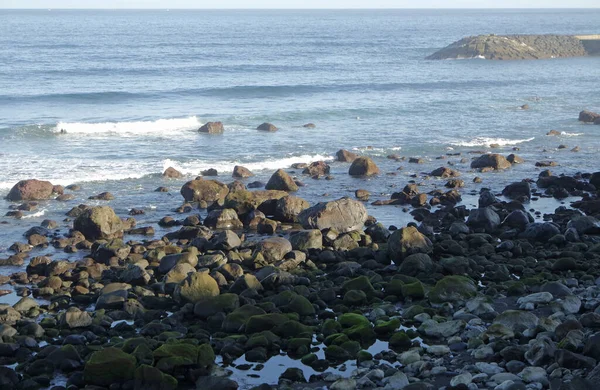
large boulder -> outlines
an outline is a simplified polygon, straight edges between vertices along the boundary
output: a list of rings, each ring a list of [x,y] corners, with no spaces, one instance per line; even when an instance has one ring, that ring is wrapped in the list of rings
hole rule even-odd
[[[209,275],[208,271],[202,271],[189,274],[183,282],[177,286],[173,295],[177,300],[194,303],[219,295],[220,291],[217,281]]]
[[[288,196],[288,193],[284,191],[270,190],[260,190],[256,191],[238,190],[229,193],[225,199],[225,207],[233,209],[240,215],[246,214],[260,207],[264,202],[273,202],[283,197]]]
[[[322,161],[315,161],[317,162],[313,162],[305,168],[302,172],[304,174],[312,176],[322,176],[326,175],[330,173],[330,167],[326,162]]]
[[[298,191],[299,188],[290,175],[286,173],[283,169],[278,169],[271,177],[268,182],[266,186],[266,190],[278,190],[282,191],[293,192]]]
[[[433,245],[429,239],[417,230],[417,228],[413,226],[408,226],[395,231],[388,239],[388,255],[393,262],[400,264],[407,256],[418,253],[431,253],[433,249]]]
[[[248,169],[242,166],[236,165],[233,170],[233,172],[232,176],[235,178],[246,178],[254,176],[254,174]]]
[[[47,199],[54,193],[54,186],[48,181],[42,181],[35,179],[21,180],[15,185],[12,188],[6,198],[7,200],[12,201],[39,200]]]
[[[464,302],[473,297],[477,294],[477,288],[474,282],[467,277],[455,275],[449,275],[438,281],[434,288],[429,292],[428,297],[431,303],[438,304],[442,304],[448,302],[452,303],[459,302]]]
[[[531,198],[531,189],[529,183],[526,181],[520,181],[522,182],[517,182],[509,184],[503,189],[502,194],[510,199],[525,200],[529,201]]]
[[[183,174],[179,171],[176,169],[172,167],[168,167],[163,173],[162,175],[163,177],[172,178],[178,178],[183,177]]]
[[[471,210],[470,209],[469,216],[466,224],[474,229],[482,229],[487,232],[492,232],[500,225],[501,221],[499,216],[490,206]]]
[[[588,123],[593,123],[597,120],[600,119],[600,114],[593,112],[585,110],[584,110],[579,113],[579,121],[585,122]]]
[[[264,123],[263,123],[257,127],[257,130],[272,132],[276,131],[279,129],[274,125],[270,123],[266,122]]]
[[[289,195],[281,198],[276,202],[275,211],[275,219],[284,222],[297,222],[297,216],[304,210],[311,206],[308,201],[299,197]]]
[[[255,250],[255,254],[260,253],[266,262],[270,264],[282,260],[286,254],[292,251],[292,244],[286,239],[282,237],[270,237],[263,240],[257,244]]]
[[[358,156],[358,155],[352,152],[342,149],[340,149],[340,150],[336,152],[336,160],[342,162],[352,162],[359,157]]]
[[[88,240],[107,239],[122,237],[123,235],[123,224],[121,220],[110,206],[95,206],[87,209],[74,220],[74,229],[82,233]]]
[[[313,229],[309,230],[303,230],[291,233],[289,239],[293,249],[302,251],[310,249],[321,249],[323,245],[323,239],[321,231],[318,229]]]
[[[133,378],[136,365],[136,358],[132,355],[128,354],[117,348],[109,347],[93,353],[85,365],[83,375],[84,381],[88,384],[107,387],[116,384],[125,382]]]
[[[204,221],[204,225],[211,228],[220,229],[239,229],[243,227],[243,223],[240,221],[238,216],[235,210],[231,209],[218,209],[210,212],[209,213]]]
[[[354,176],[370,176],[379,174],[380,170],[370,157],[359,157],[354,160],[351,165],[349,169],[349,175]]]
[[[471,164],[471,168],[481,169],[488,168],[492,168],[498,170],[506,169],[511,167],[511,163],[503,156],[499,154],[485,154],[473,160]]]
[[[332,228],[342,233],[360,229],[364,224],[368,216],[366,208],[361,202],[347,198],[343,198],[338,200],[329,202],[323,202],[302,211],[298,216],[299,223],[306,229],[317,229],[322,230],[328,228]]]
[[[205,180],[201,179],[199,180],[193,180],[189,181],[183,185],[180,191],[185,200],[189,202],[192,201],[197,202],[204,201],[210,204],[217,201],[223,201],[229,192],[227,185],[215,180]]]
[[[215,134],[219,134],[223,133],[224,129],[222,122],[218,121],[220,122],[208,122],[202,126],[200,128],[198,131],[204,133]]]

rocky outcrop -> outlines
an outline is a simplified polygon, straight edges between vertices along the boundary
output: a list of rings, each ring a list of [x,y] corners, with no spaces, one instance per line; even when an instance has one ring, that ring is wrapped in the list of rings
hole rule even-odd
[[[492,34],[466,37],[430,55],[426,59],[456,59],[479,58],[494,60],[510,60],[543,59],[566,57],[579,57],[596,54],[588,52],[582,40],[575,36],[563,35],[512,35],[500,36]]]
[[[349,175],[354,176],[369,176],[376,175],[380,173],[379,169],[372,159],[368,157],[357,157],[353,162],[349,169]]]
[[[585,123],[589,123],[600,124],[600,114],[593,112],[585,110],[580,112],[578,120]]]
[[[123,236],[123,224],[120,218],[115,213],[111,207],[107,206],[90,207],[82,213],[74,222],[74,229],[82,233],[88,240],[107,239]]]
[[[203,133],[216,134],[220,134],[224,132],[224,128],[222,122],[208,122],[202,126],[198,131]]]
[[[47,199],[54,193],[54,186],[48,181],[42,181],[34,179],[20,181],[13,187],[7,196],[6,199],[10,201],[39,200]]]
[[[268,190],[275,190],[286,191],[291,192],[298,191],[298,186],[290,176],[283,169],[279,169],[272,175],[265,188]]]

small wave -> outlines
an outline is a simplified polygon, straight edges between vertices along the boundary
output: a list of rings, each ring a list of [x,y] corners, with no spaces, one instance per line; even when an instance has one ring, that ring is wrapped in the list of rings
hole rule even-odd
[[[469,141],[462,141],[450,142],[450,144],[454,146],[471,147],[481,147],[479,146],[489,147],[492,145],[506,146],[515,145],[526,142],[530,142],[536,138],[534,137],[523,139],[511,139],[497,138],[481,137],[477,137]]]
[[[585,134],[583,133],[570,133],[563,131],[561,131],[560,134],[561,136],[570,137],[575,137],[580,136]]]
[[[21,218],[25,219],[34,218],[44,216],[46,213],[46,209],[43,209],[39,211],[31,214],[26,215]]]
[[[202,124],[195,115],[185,118],[160,119],[153,121],[110,122],[97,123],[67,122],[60,122],[51,130],[56,133],[95,135],[101,135],[107,133],[121,135],[163,135],[170,132],[198,129]]]
[[[308,163],[316,161],[329,161],[333,160],[333,156],[322,155],[318,154],[312,155],[305,155],[285,157],[280,159],[268,159],[263,161],[253,162],[227,161],[221,161],[211,162],[203,160],[198,160],[186,162],[179,162],[168,159],[163,161],[163,171],[169,167],[172,167],[187,175],[198,175],[202,170],[206,170],[210,168],[214,168],[219,172],[232,172],[235,165],[241,165],[252,171],[272,170],[289,167],[295,163]]]

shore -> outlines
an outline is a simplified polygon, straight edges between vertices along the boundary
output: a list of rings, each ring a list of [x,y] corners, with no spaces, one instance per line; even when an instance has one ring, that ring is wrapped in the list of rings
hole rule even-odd
[[[318,161],[275,171],[265,183],[257,183],[252,172],[237,166],[229,179],[207,172],[169,192],[179,204],[175,213],[152,221],[144,220],[144,209],[134,208],[119,214],[110,206],[115,195],[103,191],[75,208],[68,200],[78,199],[79,186],[57,186],[45,181],[23,180],[10,191],[8,216],[24,217],[42,202],[64,202],[64,221],[47,220],[23,230],[24,239],[10,244],[9,256],[0,260],[1,292],[19,301],[0,305],[0,388],[220,389],[280,388],[489,389],[596,388],[600,383],[599,349],[597,345],[600,247],[599,198],[600,172],[561,175],[556,161],[537,160],[535,177],[517,177],[504,188],[480,188],[487,175],[513,170],[524,161],[514,152],[463,155],[453,150],[438,167],[394,189],[386,199],[369,192],[369,178],[385,175],[373,159],[340,149],[334,161],[346,172],[332,175],[332,162]],[[354,193],[328,197],[328,201],[312,204],[300,197],[305,180],[321,179],[324,185],[342,175],[359,178]],[[408,223],[383,224],[369,214],[375,206],[381,215],[394,206],[405,209]],[[175,168],[165,170],[163,180],[180,183],[184,176]],[[425,192],[422,182],[433,179],[443,183],[436,189]],[[457,160],[467,167],[464,171],[449,163]],[[411,164],[410,157],[387,156]],[[162,184],[156,191],[169,191]]]

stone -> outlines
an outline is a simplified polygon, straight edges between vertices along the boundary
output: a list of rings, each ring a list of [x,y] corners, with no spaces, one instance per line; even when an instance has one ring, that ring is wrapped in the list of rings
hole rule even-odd
[[[254,176],[254,174],[248,169],[242,166],[240,166],[236,165],[233,170],[233,172],[232,176],[235,178],[248,178]]]
[[[503,189],[502,194],[506,197],[510,199],[518,199],[516,200],[524,199],[528,201],[531,199],[531,189],[529,183],[526,181],[522,181],[520,182],[516,182],[508,185]]]
[[[258,130],[270,132],[274,132],[278,130],[278,128],[274,125],[270,123],[266,122],[258,126],[257,129]]]
[[[212,278],[206,270],[189,274],[183,282],[177,286],[173,295],[177,298],[184,301],[194,303],[219,295],[220,291],[217,283],[214,278]]]
[[[12,201],[41,200],[50,198],[54,191],[54,186],[48,181],[42,181],[34,179],[20,181],[12,187],[9,193],[6,197],[7,200]]]
[[[135,357],[124,352],[117,348],[109,347],[93,353],[85,365],[83,373],[84,379],[86,383],[98,386],[107,386],[119,383],[123,383],[128,380],[133,379],[136,365],[136,361]]]
[[[319,203],[302,211],[298,216],[298,220],[304,229],[317,229],[321,230],[330,228],[342,233],[360,229],[364,224],[368,216],[366,208],[361,202],[347,198],[343,198],[335,201]]]
[[[271,177],[267,183],[265,187],[266,190],[276,190],[289,192],[293,192],[298,191],[299,187],[290,176],[282,169],[278,169]]]
[[[201,126],[198,131],[202,133],[215,134],[220,134],[224,132],[224,127],[222,123],[223,122],[218,121],[216,122],[208,122]]]
[[[395,231],[388,239],[388,257],[397,264],[400,264],[407,256],[418,253],[431,253],[433,249],[433,246],[430,240],[424,235],[418,231],[416,227],[412,226],[408,226]]]
[[[88,240],[109,239],[122,237],[123,233],[123,224],[120,218],[117,216],[112,208],[108,206],[95,206],[87,209],[74,220],[74,229],[82,233]]]
[[[277,262],[283,259],[285,255],[293,250],[292,245],[288,240],[282,237],[271,237],[263,240],[259,242],[256,246],[254,254],[260,253],[266,262],[270,264]]]
[[[318,229],[313,229],[309,230],[303,230],[294,232],[290,234],[289,239],[293,249],[296,250],[305,251],[309,249],[321,249],[323,246],[323,239],[321,231]]]
[[[92,325],[92,318],[88,312],[80,310],[74,307],[71,307],[65,312],[61,318],[61,325],[70,329],[87,327]]]
[[[351,163],[352,162],[359,157],[358,156],[357,154],[356,154],[343,149],[341,149],[336,152],[336,160],[342,162],[347,162]]]
[[[297,222],[297,218],[300,213],[304,210],[310,207],[309,202],[299,197],[288,195],[277,200],[275,210],[274,218],[279,221],[284,222]]]
[[[359,157],[354,160],[351,165],[349,169],[349,175],[354,176],[370,176],[379,174],[380,170],[370,157]]]
[[[466,277],[457,275],[449,275],[438,281],[433,289],[429,292],[428,297],[432,303],[441,304],[448,302],[464,302],[475,296],[477,292],[477,288],[474,282],[470,279]]]
[[[443,338],[448,338],[457,334],[466,326],[465,322],[461,320],[453,320],[445,322],[439,323],[434,320],[425,320],[418,329],[420,332],[430,337]]]
[[[474,229],[482,229],[486,232],[492,232],[500,225],[501,221],[499,215],[490,207],[481,208],[470,210],[468,219],[467,220],[467,225]]]
[[[229,192],[229,188],[225,184],[215,180],[207,180],[201,179],[199,180],[193,180],[189,181],[182,186],[180,193],[187,202],[201,202],[203,201],[209,204],[216,202],[224,202],[225,198]]]
[[[506,169],[511,167],[511,163],[503,156],[499,154],[484,154],[474,160],[471,164],[471,168],[480,169],[487,168],[491,168],[497,170],[501,170]]]
[[[493,322],[504,325],[513,331],[521,331],[525,329],[532,329],[536,327],[539,322],[539,318],[534,314],[529,312],[517,310],[506,310],[495,318]]]
[[[224,209],[219,209],[210,211],[203,223],[207,227],[215,229],[239,229],[243,228],[243,224],[240,220],[235,210],[226,208]]]

